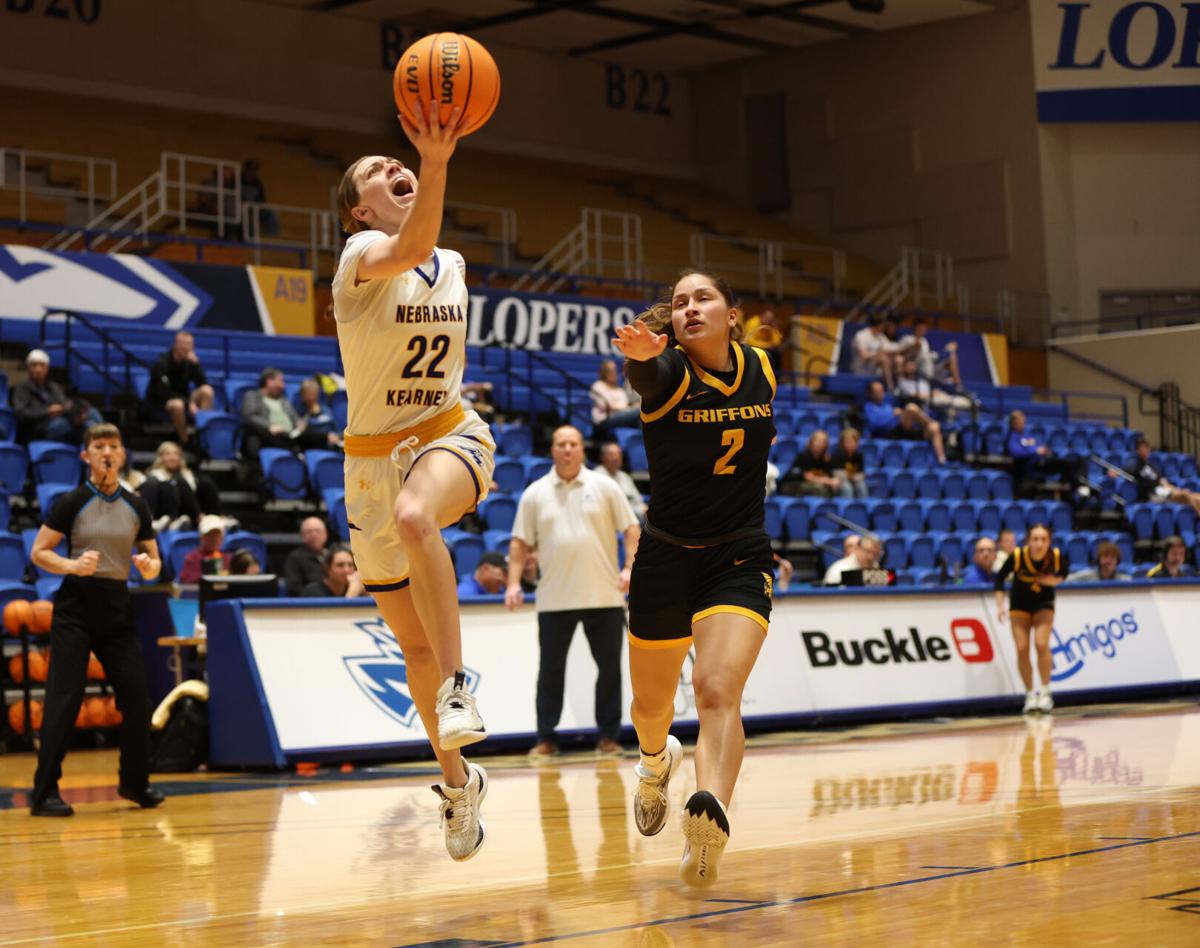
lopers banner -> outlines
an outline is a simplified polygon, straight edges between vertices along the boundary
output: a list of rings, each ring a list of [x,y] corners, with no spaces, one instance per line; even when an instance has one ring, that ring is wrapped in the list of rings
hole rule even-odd
[[[496,343],[528,349],[601,355],[613,355],[611,343],[616,328],[631,323],[644,306],[629,301],[586,297],[527,293],[487,288],[472,288],[470,300],[467,345],[481,346]]]
[[[1032,0],[1030,7],[1039,122],[1089,122],[1200,121],[1200,4],[1188,0],[1059,2]]]

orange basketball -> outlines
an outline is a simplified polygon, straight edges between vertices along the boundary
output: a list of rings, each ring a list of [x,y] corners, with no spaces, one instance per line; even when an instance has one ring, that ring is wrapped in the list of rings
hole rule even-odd
[[[8,715],[9,724],[13,731],[19,734],[23,734],[25,730],[25,708],[24,703],[19,701],[9,706]],[[38,700],[31,700],[29,705],[31,730],[38,730],[42,727],[44,710],[42,702]]]
[[[401,57],[394,72],[393,89],[396,102],[402,116],[413,122],[418,108],[427,116],[429,100],[436,98],[439,104],[439,117],[442,124],[447,122],[455,105],[463,109],[462,134],[470,134],[483,126],[494,112],[500,97],[500,75],[494,59],[480,43],[464,35],[446,32],[430,34],[414,42]]]
[[[39,651],[31,651],[29,655],[29,667],[31,680],[35,682],[44,682],[47,680],[49,668],[49,660],[46,652]]]
[[[10,657],[8,664],[9,674],[13,681],[19,684],[24,681],[24,667],[21,654]]]
[[[36,634],[46,634],[50,632],[53,613],[53,603],[47,600],[39,600],[31,603],[32,621],[29,628]]]
[[[83,701],[80,706],[75,723],[75,728],[80,729],[90,727],[90,719],[87,701]]]
[[[106,725],[107,719],[106,707],[103,699],[99,697],[90,697],[85,700],[84,705],[87,716],[87,726],[94,727],[102,727]]]
[[[114,727],[120,725],[123,720],[123,716],[117,708],[114,696],[110,695],[104,698],[105,708],[105,726]]]
[[[26,600],[14,600],[4,605],[3,620],[5,628],[10,634],[19,635],[23,629],[32,627],[33,622],[33,616],[30,602]]]
[[[102,664],[94,654],[89,654],[89,658],[87,668],[87,678],[90,680],[104,681],[106,677]]]

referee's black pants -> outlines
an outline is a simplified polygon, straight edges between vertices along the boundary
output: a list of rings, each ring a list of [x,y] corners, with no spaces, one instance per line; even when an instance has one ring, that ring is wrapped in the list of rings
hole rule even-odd
[[[619,739],[622,708],[621,658],[625,626],[625,611],[623,607],[572,610],[538,612],[540,655],[536,702],[538,740],[554,742],[563,707],[567,656],[577,625],[581,623],[598,670],[595,688],[595,716],[600,738]]]
[[[135,625],[132,599],[125,581],[68,575],[56,595],[51,632],[51,658],[44,708],[40,747],[31,803],[35,804],[58,792],[58,780],[85,691],[89,651],[96,654],[114,691],[117,707],[121,714],[119,784],[138,791],[149,783],[149,698],[143,659]]]

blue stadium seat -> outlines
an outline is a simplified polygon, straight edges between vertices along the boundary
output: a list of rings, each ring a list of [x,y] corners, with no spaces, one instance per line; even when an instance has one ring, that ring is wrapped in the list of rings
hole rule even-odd
[[[546,475],[553,467],[553,462],[548,458],[544,458],[532,457],[523,459],[525,470],[525,484],[527,485]]]
[[[1002,507],[1002,527],[1013,531],[1020,539],[1024,534],[1026,526],[1026,515],[1025,510],[1019,502],[1011,501]]]
[[[866,481],[869,495],[875,497],[884,497],[889,496],[890,492],[889,485],[889,478],[886,472],[879,470],[868,470],[866,473]]]
[[[786,437],[781,437],[771,447],[769,456],[773,463],[778,467],[781,477],[785,477],[791,469],[801,449],[799,442],[792,438]]]
[[[1098,428],[1090,432],[1088,440],[1088,447],[1090,452],[1097,453],[1102,453],[1107,450],[1109,443],[1109,433],[1107,429],[1102,428]]]
[[[976,505],[969,501],[962,500],[951,504],[951,528],[960,533],[975,533],[979,528]]]
[[[942,495],[942,478],[937,470],[927,470],[918,475],[916,484],[917,496],[922,499],[940,499]]]
[[[1047,445],[1054,453],[1059,454],[1065,452],[1068,446],[1068,433],[1066,427],[1062,425],[1054,425],[1048,428],[1045,441]]]
[[[344,542],[350,542],[350,531],[345,502],[345,489],[330,489],[322,492],[322,497],[324,501],[329,519],[337,536]]]
[[[257,381],[243,378],[227,379],[224,384],[225,400],[226,407],[230,413],[240,418],[242,410],[242,401],[246,393],[260,387]]]
[[[795,500],[782,506],[782,512],[784,523],[784,528],[789,541],[806,540],[810,535],[810,513],[807,505],[800,501]]]
[[[889,441],[884,443],[880,450],[879,463],[881,467],[890,468],[901,468],[906,467],[906,453],[904,443],[897,441]]]
[[[837,502],[840,516],[847,520],[856,523],[865,529],[870,527],[870,516],[867,503],[863,500],[853,499],[839,499]]]
[[[50,482],[77,486],[82,478],[83,466],[78,449],[58,442],[48,441],[33,441],[28,445],[30,461],[33,469],[35,481],[39,483]]]
[[[930,568],[936,566],[936,546],[934,538],[928,534],[917,534],[910,537],[908,547],[908,563],[913,567]]]
[[[990,499],[990,481],[985,471],[977,471],[968,475],[966,479],[966,492],[969,499],[982,501]]]
[[[907,468],[922,469],[933,467],[936,462],[932,447],[928,442],[922,440],[918,442],[903,442],[905,449],[905,460]]]
[[[864,501],[872,530],[890,532],[898,529],[899,523],[895,504],[891,501],[884,499],[869,498]]]
[[[17,582],[23,579],[28,563],[28,557],[21,537],[10,533],[0,533],[0,580]]]
[[[27,477],[29,461],[27,450],[23,446],[8,444],[0,444],[0,490],[7,494],[19,494],[23,492],[25,482]]]
[[[1153,508],[1154,530],[1156,538],[1162,539],[1175,534],[1177,514],[1174,505],[1167,503],[1154,503]]]
[[[815,497],[806,497],[798,499],[808,508],[810,528],[813,532],[840,529],[836,523],[825,514],[831,514],[838,515],[838,506],[832,499]]]
[[[899,531],[891,533],[880,533],[879,537],[883,547],[883,557],[882,562],[890,569],[903,569],[908,565],[909,545],[907,536]]]
[[[1097,542],[1104,541],[1111,542],[1117,546],[1120,551],[1120,563],[1126,563],[1132,562],[1134,557],[1133,541],[1128,534],[1117,531],[1113,531],[1097,535]]]
[[[951,527],[951,520],[950,505],[943,501],[936,500],[934,501],[922,501],[926,529],[932,531],[948,531]]]
[[[1069,428],[1067,448],[1069,453],[1081,455],[1086,455],[1090,452],[1089,441],[1089,433],[1085,427],[1077,426],[1073,426]]]
[[[1072,510],[1069,504],[1060,501],[1049,504],[1049,525],[1055,534],[1070,532],[1073,527],[1073,519]]]
[[[504,530],[485,530],[483,535],[484,543],[487,551],[499,552],[503,554],[507,557],[509,551],[511,539],[511,532]]]
[[[1050,522],[1050,518],[1049,505],[1042,501],[1018,501],[1025,508],[1025,524],[1027,529],[1039,523],[1049,526]]]
[[[344,456],[340,452],[316,449],[311,449],[305,452],[304,460],[307,471],[309,482],[317,493],[344,487]]]
[[[1179,477],[1191,480],[1200,479],[1200,464],[1195,456],[1184,454],[1177,454],[1179,465]]]
[[[879,466],[879,461],[881,442],[869,439],[863,440],[860,444],[860,450],[863,456],[864,466],[866,470],[871,470]]]
[[[460,580],[472,574],[477,567],[485,549],[483,538],[478,535],[454,528],[449,528],[442,531],[443,537],[453,556],[457,578]]]
[[[995,502],[975,503],[975,510],[978,530],[994,538],[999,532],[1003,525],[1002,505]]]
[[[777,405],[775,410],[774,419],[777,438],[793,437],[795,430],[795,419],[797,413],[784,410]]]
[[[830,530],[822,530],[812,532],[811,542],[817,547],[820,554],[822,571],[828,570],[829,566],[834,562],[842,557],[843,534]]]
[[[899,530],[910,532],[919,532],[925,529],[925,512],[920,502],[914,500],[897,504],[896,508]]]
[[[10,408],[2,407],[0,410],[0,442],[11,443],[15,441],[17,433],[17,420],[15,414]]]
[[[1176,509],[1176,522],[1175,531],[1177,534],[1184,535],[1190,534],[1195,535],[1198,531],[1197,526],[1199,518],[1194,510],[1187,506],[1179,505]]]
[[[1089,563],[1093,561],[1092,550],[1095,538],[1091,532],[1081,531],[1069,535],[1059,541],[1059,546],[1066,554],[1073,569],[1082,569]]]
[[[961,565],[968,556],[968,547],[962,535],[955,533],[949,533],[942,537],[937,547],[938,556],[944,559],[952,569],[955,565]]]
[[[498,530],[511,531],[514,523],[517,505],[517,501],[512,497],[504,495],[494,495],[488,497],[480,503],[477,511],[480,518],[488,530]]]
[[[1008,473],[999,471],[987,471],[985,475],[989,483],[989,490],[993,500],[1012,500],[1013,496],[1012,479]]]
[[[252,552],[261,569],[265,572],[268,565],[267,548],[265,540],[260,534],[248,531],[239,530],[230,532],[225,538],[222,547],[224,551],[232,553],[240,549],[247,549]]]
[[[941,584],[941,572],[940,568],[929,568],[913,567],[908,574],[910,586],[935,586]]]
[[[916,497],[916,480],[913,472],[904,470],[894,472],[890,480],[889,487],[890,496],[900,499],[912,499]]]
[[[497,450],[504,455],[517,458],[522,458],[533,454],[533,433],[531,428],[523,424],[509,424],[501,427],[497,441]]]
[[[169,565],[172,577],[178,577],[183,566],[184,560],[189,552],[199,546],[200,542],[199,534],[195,531],[175,531],[169,545],[169,549],[163,553],[164,559]]]
[[[49,482],[38,483],[36,493],[42,519],[49,515],[55,501],[61,496],[75,489],[76,484],[72,484]]]
[[[309,495],[309,486],[304,463],[289,450],[277,448],[262,448],[259,457],[268,492],[276,500],[297,500],[306,499]]]
[[[778,498],[770,497],[765,500],[764,507],[764,528],[769,538],[777,543],[783,539],[784,531],[784,525],[782,507]]]
[[[961,500],[967,498],[966,475],[961,471],[955,470],[942,471],[941,496],[946,500]]]
[[[59,588],[66,577],[62,575],[50,574],[51,575],[39,576],[35,582],[36,594],[39,599],[53,601]]]
[[[1155,521],[1155,509],[1158,505],[1147,503],[1134,503],[1126,506],[1126,516],[1136,539],[1140,541],[1150,540],[1154,537]]]
[[[242,425],[239,417],[230,413],[202,411],[196,413],[196,425],[200,447],[209,458],[216,460],[236,460],[241,446]]]
[[[806,411],[793,414],[792,419],[792,429],[791,436],[801,443],[806,442],[812,432],[821,426],[820,418],[814,412]]]
[[[526,467],[522,460],[510,457],[496,456],[493,479],[501,491],[510,494],[516,494],[523,490],[526,482]]]

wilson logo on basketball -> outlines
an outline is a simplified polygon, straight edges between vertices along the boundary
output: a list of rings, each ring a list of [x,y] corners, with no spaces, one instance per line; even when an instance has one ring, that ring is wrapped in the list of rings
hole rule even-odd
[[[916,626],[910,626],[906,633],[897,634],[890,628],[884,628],[880,637],[834,641],[827,632],[814,630],[800,632],[811,665],[815,668],[864,665],[915,664],[950,661],[955,653],[966,663],[988,663],[994,659],[994,649],[986,629],[980,621],[970,618],[953,619],[950,624],[951,640],[935,634],[922,634]]]

